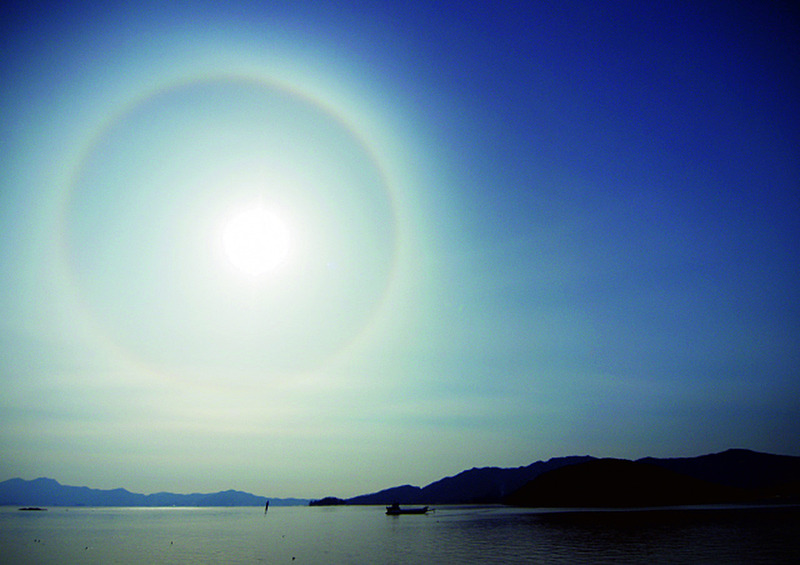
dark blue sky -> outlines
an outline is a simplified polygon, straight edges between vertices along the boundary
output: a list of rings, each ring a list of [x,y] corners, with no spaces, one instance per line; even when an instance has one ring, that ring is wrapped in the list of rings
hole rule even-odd
[[[737,447],[800,455],[800,331],[798,217],[800,210],[800,20],[792,2],[660,2],[349,3],[232,1],[175,3],[7,3],[0,18],[0,161],[5,172],[0,189],[0,338],[2,390],[1,477],[50,475],[64,482],[149,490],[209,490],[232,487],[279,496],[353,495],[401,483],[423,484],[472,466],[515,466],[570,453],[625,457],[691,455]],[[293,242],[282,266],[254,279],[237,272],[230,251],[219,244],[238,209],[267,206]]]

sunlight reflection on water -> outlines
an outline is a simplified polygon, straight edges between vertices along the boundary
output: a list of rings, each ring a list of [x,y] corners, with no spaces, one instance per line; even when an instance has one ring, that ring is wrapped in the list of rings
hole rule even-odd
[[[47,512],[27,513],[11,508],[0,509],[0,546],[3,562],[15,563],[409,563],[792,563],[800,561],[800,508],[694,509],[624,512],[553,512],[505,508],[443,506],[427,516],[386,517],[378,506],[326,508],[271,508],[267,516],[257,508],[132,509],[128,508],[52,508]]]

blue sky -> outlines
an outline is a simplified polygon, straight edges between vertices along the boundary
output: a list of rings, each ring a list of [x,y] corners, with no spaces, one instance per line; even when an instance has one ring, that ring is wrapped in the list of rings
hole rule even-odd
[[[713,2],[329,3],[324,2],[10,3],[0,16],[0,164],[0,348],[0,478],[50,476],[66,483],[149,492],[239,489],[269,496],[350,496],[404,483],[423,485],[473,466],[517,466],[556,456],[688,456],[738,447],[800,456],[800,305],[798,294],[800,31],[791,3]],[[257,244],[228,236],[241,213],[262,210],[288,243],[279,254],[272,235]],[[242,266],[235,258],[254,250],[281,259]]]

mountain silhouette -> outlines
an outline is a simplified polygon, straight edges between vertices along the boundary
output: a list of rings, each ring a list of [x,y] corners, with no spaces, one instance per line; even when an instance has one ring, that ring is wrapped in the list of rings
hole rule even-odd
[[[571,456],[569,457],[553,458],[547,461],[540,461],[524,467],[512,468],[484,467],[466,470],[454,476],[441,479],[422,488],[409,485],[405,485],[347,499],[347,504],[391,504],[395,502],[402,504],[462,504],[497,503],[529,481],[544,472],[595,458],[588,456]]]
[[[105,490],[63,485],[51,478],[39,478],[28,481],[18,478],[0,482],[0,505],[41,506],[126,506],[149,507],[172,506],[197,507],[224,506],[263,506],[267,498],[240,491],[230,490],[207,494],[198,493],[188,494],[178,494],[163,492],[148,495],[135,493],[122,488]],[[307,499],[273,499],[269,503],[274,506],[289,505],[303,505],[308,503]]]
[[[504,500],[507,504],[534,507],[632,507],[665,506],[742,502],[750,499],[748,492],[743,489],[714,483],[685,475],[653,464],[616,459],[600,459],[564,467],[544,473],[529,482]]]
[[[762,453],[744,449],[730,449],[724,452],[689,458],[676,458],[658,459],[650,457],[637,460],[640,462],[653,464],[682,474],[703,480],[733,487],[770,492],[779,492],[800,481],[800,457]]]
[[[348,504],[452,504],[503,503],[529,505],[531,501],[520,495],[515,498],[516,491],[543,474],[562,470],[567,474],[551,486],[586,494],[584,501],[572,500],[567,506],[595,506],[603,502],[603,506],[640,505],[646,502],[662,506],[668,498],[671,504],[701,504],[715,502],[757,501],[762,502],[800,502],[800,457],[768,454],[742,449],[731,449],[723,452],[690,458],[645,458],[635,461],[616,459],[624,463],[604,463],[585,471],[566,471],[569,467],[601,460],[591,456],[578,456],[555,458],[516,468],[474,468],[421,487],[404,485],[346,499]],[[620,495],[618,501],[601,500],[601,491],[610,489]],[[595,484],[600,493],[593,493],[585,484]],[[591,475],[592,470],[600,474],[595,480]],[[597,483],[605,476],[605,482]]]
[[[484,467],[466,470],[453,476],[443,478],[424,487],[404,485],[346,499],[345,504],[462,504],[503,503],[527,506],[624,506],[696,504],[727,502],[800,503],[800,457],[760,453],[743,449],[731,449],[724,452],[688,458],[645,458],[634,461],[619,459],[598,459],[589,455],[554,458],[515,468]],[[38,506],[264,506],[267,498],[240,491],[230,490],[207,494],[178,494],[163,492],[148,495],[134,493],[122,488],[107,490],[62,485],[50,477],[27,481],[16,477],[0,483],[0,505]],[[306,505],[311,501],[301,498],[271,498],[270,506]]]

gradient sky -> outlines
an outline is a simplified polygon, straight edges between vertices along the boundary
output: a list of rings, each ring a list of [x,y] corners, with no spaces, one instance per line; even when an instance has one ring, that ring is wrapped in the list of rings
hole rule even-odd
[[[690,456],[737,447],[800,456],[800,24],[791,2],[137,2],[69,2],[6,2],[0,13],[0,391],[0,478],[50,476],[64,483],[148,492],[207,492],[233,488],[268,496],[351,496],[405,483],[423,485],[474,466],[518,466],[557,456]],[[270,210],[288,241],[282,262],[258,275],[235,268],[221,241],[232,217],[253,208]]]

